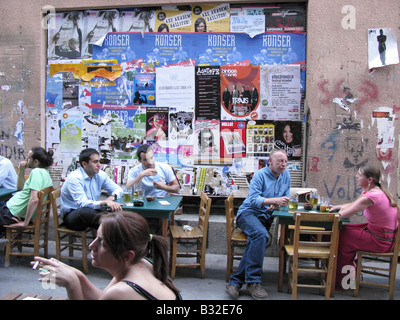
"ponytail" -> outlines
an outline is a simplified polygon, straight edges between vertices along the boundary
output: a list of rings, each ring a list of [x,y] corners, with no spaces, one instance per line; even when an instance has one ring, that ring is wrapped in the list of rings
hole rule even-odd
[[[155,277],[159,279],[162,282],[169,288],[176,293],[180,292],[173,283],[169,275],[169,268],[168,251],[167,240],[162,236],[153,234],[149,243],[151,247],[153,264],[153,270]]]

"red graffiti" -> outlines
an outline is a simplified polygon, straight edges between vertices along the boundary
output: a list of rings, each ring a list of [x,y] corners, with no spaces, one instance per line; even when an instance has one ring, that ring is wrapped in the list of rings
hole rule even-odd
[[[345,91],[344,97],[347,93],[347,90],[350,90],[347,88],[342,89],[342,85],[344,82],[344,80],[341,80],[337,81],[335,85],[333,90],[329,90],[327,87],[329,83],[329,80],[324,80],[318,84],[318,87],[320,91],[324,94],[325,98],[324,98],[320,101],[323,105],[327,105],[331,103],[333,99],[333,98],[342,96]]]
[[[392,157],[392,148],[387,149],[384,153],[381,148],[378,148],[377,151],[377,155],[379,160],[383,161],[387,161],[391,159]]]
[[[319,90],[323,96],[320,101],[321,104],[326,105],[330,105],[334,98],[341,98],[345,99],[354,97],[352,93],[350,88],[344,86],[344,80],[338,80],[334,83],[333,88],[329,88],[330,82],[329,80],[323,80],[317,85]],[[357,90],[358,94],[355,98],[356,98],[355,111],[359,112],[363,105],[368,102],[378,100],[379,92],[377,85],[371,82],[372,81],[364,80]]]
[[[400,111],[400,108],[396,107],[396,105],[393,105],[392,109],[392,113],[395,115],[396,115],[396,112]],[[399,120],[400,119],[396,116],[395,116],[395,120]]]
[[[357,103],[356,111],[360,111],[360,109],[366,102],[373,101],[378,99],[378,89],[377,85],[369,81],[365,80],[361,86],[358,89],[359,92],[363,93],[358,100]]]
[[[308,160],[308,172],[319,172],[320,170],[318,169],[319,157],[309,157]]]

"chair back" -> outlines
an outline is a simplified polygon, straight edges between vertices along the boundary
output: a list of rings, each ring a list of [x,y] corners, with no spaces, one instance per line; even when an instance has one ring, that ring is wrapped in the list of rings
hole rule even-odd
[[[395,240],[393,246],[393,260],[397,261],[398,259],[400,247],[400,231],[399,233],[400,225],[400,218],[398,219],[397,230],[395,236]],[[399,207],[398,210],[399,211],[400,211]]]
[[[198,226],[199,228],[202,232],[205,237],[206,237],[208,228],[208,224],[211,206],[211,200],[203,191],[200,196],[201,201],[200,202],[199,215]]]
[[[298,259],[299,255],[298,250],[300,246],[304,248],[309,246],[310,247],[323,249],[324,248],[330,250],[330,258],[333,258],[338,239],[338,229],[340,218],[340,214],[324,213],[300,212],[295,212],[294,216],[295,218],[295,225],[293,243],[294,259]],[[329,223],[329,228],[314,229],[300,228],[302,226],[309,226],[315,223]],[[317,235],[317,241],[306,241],[301,239],[301,235]]]
[[[225,201],[226,224],[226,228],[227,238],[229,242],[232,237],[232,235],[234,228],[234,195],[231,193]]]
[[[43,231],[47,233],[48,229],[49,217],[50,219],[51,201],[49,195],[54,189],[52,186],[47,188],[43,189],[38,192],[38,197],[39,201],[38,202],[36,218],[34,223],[36,232],[35,231],[35,236],[39,237],[40,234],[37,234],[43,224],[45,229],[46,230]]]
[[[52,191],[50,195],[51,204],[52,206],[52,210],[54,225],[55,230],[57,230],[59,227],[59,216],[58,211],[59,205],[57,204],[57,200],[60,196],[61,189],[57,189],[53,191]]]

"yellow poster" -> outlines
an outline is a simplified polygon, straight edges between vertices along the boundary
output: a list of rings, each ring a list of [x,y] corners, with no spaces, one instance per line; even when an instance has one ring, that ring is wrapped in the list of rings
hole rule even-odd
[[[192,17],[191,11],[167,10],[157,10],[156,13],[155,27],[154,32],[189,32],[193,31],[191,24],[192,24],[191,15]]]
[[[230,32],[230,6],[227,2],[226,4],[212,5],[211,4],[205,5],[200,5],[192,6],[192,32]]]

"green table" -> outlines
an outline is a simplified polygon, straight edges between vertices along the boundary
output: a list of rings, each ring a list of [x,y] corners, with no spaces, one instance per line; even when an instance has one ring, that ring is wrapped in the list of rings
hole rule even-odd
[[[0,188],[0,201],[6,201],[11,198],[13,193],[17,191],[16,189],[12,189]]]
[[[166,196],[162,198],[156,198],[153,202],[148,202],[145,198],[143,201],[144,205],[140,207],[141,206],[135,206],[131,203],[127,204],[123,202],[123,199],[117,199],[117,202],[124,203],[122,209],[125,211],[132,211],[137,213],[145,218],[155,218],[162,219],[162,232],[163,236],[167,237],[168,233],[168,221],[171,216],[176,210],[182,201],[183,197],[181,196]],[[169,204],[163,204],[163,202],[167,202]]]

